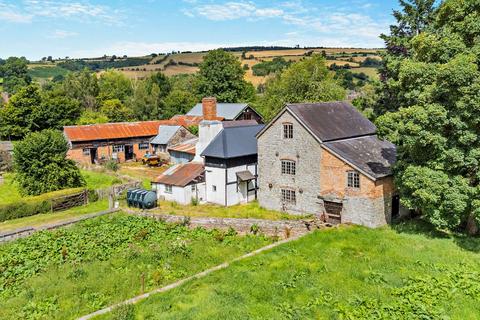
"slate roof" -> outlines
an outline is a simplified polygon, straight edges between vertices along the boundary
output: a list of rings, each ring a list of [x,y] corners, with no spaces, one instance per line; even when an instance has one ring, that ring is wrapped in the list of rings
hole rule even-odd
[[[360,171],[374,179],[382,178],[391,175],[391,166],[395,163],[396,157],[396,150],[395,145],[387,141],[382,141],[376,135],[361,137],[323,143],[323,146],[347,162],[354,166]]]
[[[323,142],[355,137],[376,134],[376,128],[374,124],[367,119],[349,103],[340,101],[338,102],[315,103],[287,104],[287,109],[291,111],[317,138]]]
[[[265,127],[262,123],[257,125],[233,127],[227,127],[220,131],[212,141],[205,149],[201,155],[203,156],[227,159],[232,158],[257,154],[257,143],[256,134]]]
[[[158,135],[151,139],[150,142],[151,144],[160,145],[167,145],[172,138],[175,134],[181,127],[182,126],[178,126],[160,125],[158,131]]]
[[[226,120],[234,120],[249,104],[243,103],[217,103],[217,116],[225,119]],[[198,103],[186,114],[189,116],[203,116],[202,104]]]
[[[156,178],[152,181],[155,183],[184,187],[193,182],[204,182],[204,167],[203,163],[197,163],[191,162],[186,164],[180,164],[172,167]]]
[[[258,125],[258,122],[255,120],[237,120],[233,121],[223,121],[222,124],[224,128],[228,127],[245,126],[254,125]]]

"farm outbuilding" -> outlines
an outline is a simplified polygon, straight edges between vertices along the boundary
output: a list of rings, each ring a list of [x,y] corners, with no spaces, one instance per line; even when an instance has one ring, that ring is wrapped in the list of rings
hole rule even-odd
[[[191,203],[192,199],[199,202],[204,202],[205,198],[205,184],[204,165],[201,163],[193,163],[182,164],[176,165],[170,168],[151,182],[152,190],[156,191],[158,199],[161,200],[171,201],[186,205]]]

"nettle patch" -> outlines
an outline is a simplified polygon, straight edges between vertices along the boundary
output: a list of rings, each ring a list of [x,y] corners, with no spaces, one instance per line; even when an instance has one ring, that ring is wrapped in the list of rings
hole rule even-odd
[[[88,220],[70,228],[35,233],[31,236],[0,246],[0,318],[5,319],[15,318],[20,314],[22,319],[35,319],[47,316],[52,319],[73,318],[185,277],[270,243],[271,240],[263,236],[254,236],[238,237],[234,231],[207,230],[199,228],[190,229],[180,224],[169,224],[151,219],[120,214]]]
[[[368,283],[386,286],[390,296],[394,302],[386,302],[378,299],[355,296],[348,300],[336,298],[335,293],[328,290],[321,290],[316,298],[312,298],[302,305],[290,302],[283,302],[274,307],[285,319],[300,319],[314,317],[317,311],[329,309],[342,319],[448,319],[446,306],[461,296],[470,298],[474,301],[480,301],[480,273],[477,268],[467,264],[460,264],[455,266],[439,265],[425,265],[420,262],[416,264],[425,268],[429,275],[411,277],[403,280],[401,286],[394,286],[387,283],[384,275],[378,272],[372,272],[366,275],[364,281]],[[307,281],[312,272],[306,269],[295,273],[289,280],[279,282],[278,284],[284,291],[296,287],[297,282]]]

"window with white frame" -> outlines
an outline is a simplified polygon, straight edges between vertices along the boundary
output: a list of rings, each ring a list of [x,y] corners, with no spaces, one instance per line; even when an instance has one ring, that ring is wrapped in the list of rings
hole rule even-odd
[[[196,186],[197,185],[193,184],[191,186],[191,191],[194,192],[196,191]]]
[[[83,151],[83,155],[90,155],[90,149],[88,148],[84,148]]]
[[[112,151],[116,153],[120,152],[124,152],[124,145],[115,145],[112,147]]]
[[[147,143],[139,143],[138,146],[139,150],[144,150],[149,149],[149,144]]]
[[[284,123],[283,126],[283,138],[286,139],[293,139],[293,124],[289,123]]]
[[[283,203],[296,204],[296,193],[294,190],[286,189],[281,189],[281,193],[282,201]]]
[[[348,171],[347,174],[347,186],[351,188],[360,188],[360,174],[356,171]]]
[[[165,193],[172,193],[172,185],[165,185]]]
[[[281,160],[281,173],[284,174],[295,175],[296,173],[296,165],[295,161],[289,160]]]

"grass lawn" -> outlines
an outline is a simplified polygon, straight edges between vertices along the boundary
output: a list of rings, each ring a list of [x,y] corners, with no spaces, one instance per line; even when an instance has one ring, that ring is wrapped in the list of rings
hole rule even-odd
[[[268,244],[272,241],[261,236],[252,236],[240,237],[235,234],[201,229],[190,229],[178,224],[168,224],[150,219],[120,213],[87,220],[69,228],[64,228],[49,232],[39,232],[29,237],[0,246],[0,319],[72,319],[139,294],[144,290],[149,291],[201,271]]]
[[[112,319],[121,312],[135,314],[131,319],[400,319],[480,319],[480,240],[434,234],[413,228],[412,222],[395,227],[376,230],[353,226],[314,232],[301,239],[281,246],[260,255],[235,263],[228,268],[211,274],[204,278],[192,281],[171,291],[153,296],[134,306],[123,308],[99,318]]]
[[[7,204],[23,200],[28,200],[32,198],[28,196],[26,197],[22,197],[19,192],[18,188],[13,181],[13,174],[8,173],[4,175],[4,183],[0,185],[0,205]],[[81,172],[85,179],[87,184],[86,187],[90,189],[99,189],[106,188],[112,185],[117,183],[121,183],[121,180],[114,176],[106,173],[83,170]],[[44,194],[38,197],[49,198],[66,194],[71,193],[77,192],[79,189],[67,189]]]
[[[235,218],[244,218],[261,219],[274,220],[301,219],[306,217],[302,216],[291,215],[277,211],[269,210],[260,207],[257,202],[252,202],[245,204],[227,207],[210,204],[203,204],[195,206],[193,205],[181,205],[174,202],[162,201],[157,209],[150,210],[149,213],[153,213],[177,215],[181,215],[195,217],[212,217]]]
[[[96,202],[90,203],[88,205],[72,208],[68,210],[52,213],[39,214],[32,216],[0,222],[0,232],[4,232],[27,227],[40,227],[44,225],[56,223],[72,219],[73,218],[87,214],[99,212],[108,209],[108,199],[104,199]]]
[[[142,185],[144,189],[151,190],[151,181],[166,170],[169,166],[155,167],[149,167],[144,165],[140,162],[134,162],[130,163],[124,163],[120,165],[119,173],[141,181],[142,181]]]

